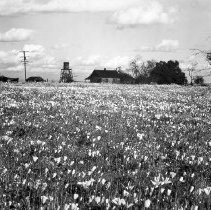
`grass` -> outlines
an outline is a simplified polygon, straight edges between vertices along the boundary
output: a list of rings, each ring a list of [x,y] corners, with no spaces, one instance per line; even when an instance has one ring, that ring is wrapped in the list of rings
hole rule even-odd
[[[81,83],[63,84],[40,84],[0,84],[0,184],[0,209],[29,209],[33,210],[68,209],[210,209],[211,173],[211,112],[210,87],[193,87],[146,85],[118,85]]]

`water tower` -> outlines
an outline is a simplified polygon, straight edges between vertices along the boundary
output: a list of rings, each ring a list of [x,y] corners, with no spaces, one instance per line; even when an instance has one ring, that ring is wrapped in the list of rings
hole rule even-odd
[[[71,70],[69,67],[69,62],[64,62],[63,65],[63,69],[61,69],[60,79],[59,83],[60,82],[68,83],[73,82],[72,68]]]

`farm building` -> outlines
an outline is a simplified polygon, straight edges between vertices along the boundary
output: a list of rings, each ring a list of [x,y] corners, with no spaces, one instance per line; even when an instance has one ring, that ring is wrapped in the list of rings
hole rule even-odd
[[[91,83],[125,83],[130,84],[135,82],[134,78],[131,76],[125,73],[117,71],[118,70],[107,70],[105,67],[104,70],[94,70],[90,76],[85,79],[86,80],[90,80]]]
[[[12,78],[6,77],[2,75],[1,77],[0,75],[0,82],[18,82],[19,80],[19,78]]]
[[[27,77],[26,82],[45,82],[45,80],[41,77],[37,76],[33,76],[28,78]]]
[[[63,64],[63,68],[61,70],[60,79],[59,83],[60,82],[68,83],[73,82],[72,68],[71,70],[69,67],[69,62],[64,62]]]

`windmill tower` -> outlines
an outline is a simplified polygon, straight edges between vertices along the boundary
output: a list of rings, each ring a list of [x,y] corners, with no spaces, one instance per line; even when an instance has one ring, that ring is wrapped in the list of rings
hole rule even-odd
[[[63,65],[63,69],[61,69],[60,79],[59,83],[60,82],[68,83],[73,82],[72,68],[71,70],[69,67],[69,62],[64,62]]]

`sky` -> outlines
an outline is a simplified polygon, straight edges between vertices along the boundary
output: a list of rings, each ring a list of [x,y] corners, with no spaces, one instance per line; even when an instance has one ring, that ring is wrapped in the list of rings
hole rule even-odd
[[[19,77],[22,81],[24,78],[24,70],[22,61],[23,57],[22,50],[27,50],[26,55],[28,60],[27,67],[27,77],[32,76],[41,76],[45,79],[58,81],[61,69],[64,61],[68,61],[73,71],[74,79],[78,81],[84,80],[95,69],[114,69],[121,66],[123,70],[127,70],[130,61],[139,56],[143,62],[153,59],[159,61],[178,60],[183,71],[186,73],[188,68],[195,68],[194,75],[203,75],[206,82],[211,82],[211,67],[207,61],[204,53],[199,53],[198,49],[206,52],[211,50],[211,0],[205,0],[90,0],[0,0],[0,74],[12,77]]]

